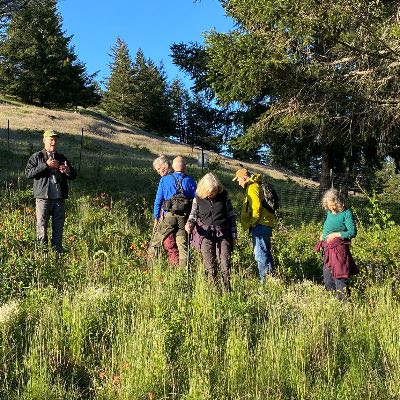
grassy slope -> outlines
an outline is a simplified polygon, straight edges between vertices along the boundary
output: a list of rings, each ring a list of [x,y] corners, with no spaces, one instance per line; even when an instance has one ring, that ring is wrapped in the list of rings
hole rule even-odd
[[[398,226],[386,226],[385,230],[362,229],[353,251],[363,274],[353,292],[353,303],[341,303],[306,278],[320,280],[320,258],[310,251],[320,226],[311,224],[299,228],[276,232],[274,242],[275,257],[280,279],[271,279],[262,288],[258,284],[250,244],[243,232],[233,257],[233,295],[221,295],[207,284],[198,255],[194,256],[190,278],[182,271],[170,270],[163,261],[150,266],[144,257],[151,221],[151,205],[158,179],[151,169],[151,162],[157,153],[184,154],[194,161],[197,157],[189,148],[99,117],[12,105],[1,105],[1,125],[10,117],[12,130],[11,146],[8,151],[2,130],[0,145],[1,212],[0,217],[0,299],[0,399],[225,399],[397,399],[400,395],[400,367],[399,290],[396,278],[377,286],[367,285],[375,275],[399,268]],[[51,125],[62,132],[61,148],[77,167],[79,162],[80,128],[88,132],[79,179],[73,184],[64,238],[68,253],[64,258],[44,257],[34,244],[35,226],[31,188],[22,173],[28,156],[41,145],[40,131]],[[225,164],[217,170],[238,205],[240,199],[237,188],[231,181],[232,171]],[[295,183],[276,180],[276,185],[287,191]],[[193,163],[189,172],[198,178],[202,172]]]

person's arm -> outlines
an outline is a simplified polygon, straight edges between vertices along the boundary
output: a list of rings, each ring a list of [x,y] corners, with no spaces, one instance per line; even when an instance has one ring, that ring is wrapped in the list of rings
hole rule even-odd
[[[250,227],[254,227],[258,222],[261,216],[262,208],[262,204],[260,200],[260,185],[256,184],[251,184],[248,191],[248,199],[249,205],[251,208],[251,216],[249,221]]]
[[[164,197],[163,196],[163,178],[161,178],[159,183],[155,199],[154,204],[154,209],[153,214],[155,221],[158,221]]]
[[[340,235],[342,239],[350,239],[354,238],[357,234],[357,231],[354,219],[352,213],[350,209],[345,210],[345,215],[344,222],[347,230],[345,231],[340,232]]]
[[[182,186],[182,188],[186,197],[190,199],[194,199],[196,192],[197,185],[195,180],[191,177],[187,175],[186,175],[181,184]]]
[[[197,205],[197,201],[195,197],[192,202],[192,205],[190,213],[188,219],[188,221],[193,222],[195,222],[197,219],[198,210]]]
[[[198,209],[197,205],[197,201],[195,197],[194,198],[192,203],[192,207],[187,221],[185,226],[185,230],[189,233],[193,230],[195,222],[196,222],[197,218]]]
[[[26,166],[25,171],[27,178],[32,179],[36,177],[39,174],[46,170],[48,167],[47,163],[43,160],[40,160],[38,154],[36,153],[30,157]]]

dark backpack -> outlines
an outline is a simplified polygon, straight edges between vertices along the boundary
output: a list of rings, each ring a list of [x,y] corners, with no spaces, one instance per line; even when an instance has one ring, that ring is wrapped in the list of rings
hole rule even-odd
[[[279,198],[273,186],[265,181],[264,179],[261,184],[261,185],[263,192],[264,198],[262,202],[262,206],[267,209],[267,210],[273,214],[277,214],[277,213],[279,209]]]
[[[179,181],[172,173],[172,176],[176,182],[177,190],[176,194],[172,196],[169,200],[166,200],[163,207],[165,211],[169,211],[173,213],[180,214],[184,214],[190,212],[191,205],[192,201],[185,195],[181,185],[183,180],[187,176],[183,174],[182,178]]]

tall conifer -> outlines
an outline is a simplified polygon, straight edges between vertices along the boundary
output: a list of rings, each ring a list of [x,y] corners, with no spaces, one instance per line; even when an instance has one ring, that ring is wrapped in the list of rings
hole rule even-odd
[[[97,102],[99,97],[96,93],[96,88],[93,82],[93,77],[86,74],[85,67],[77,58],[72,47],[70,46],[71,36],[67,37],[62,30],[62,19],[56,8],[57,0],[43,0],[39,2],[30,2],[14,15],[8,26],[4,37],[0,43],[0,88],[5,93],[18,96],[28,103],[38,103],[42,105],[81,105],[86,106]]]
[[[168,89],[168,85],[165,73],[162,65],[158,67],[152,60],[145,58],[143,51],[139,49],[136,55],[133,71],[135,91],[134,98],[134,115],[136,120],[142,123],[143,127],[164,134],[171,133],[172,125],[172,112],[169,104]]]
[[[112,115],[130,122],[135,119],[133,113],[133,103],[135,88],[133,77],[132,61],[130,57],[128,48],[126,44],[121,38],[117,38],[116,44],[112,49],[112,53],[111,55],[113,59],[110,65],[111,71],[107,84],[102,105],[107,112]]]

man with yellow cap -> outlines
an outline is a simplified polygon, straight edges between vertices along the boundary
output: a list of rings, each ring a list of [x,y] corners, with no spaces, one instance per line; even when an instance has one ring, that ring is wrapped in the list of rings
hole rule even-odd
[[[245,195],[242,207],[241,216],[241,223],[244,231],[249,231],[252,237],[254,255],[258,265],[260,282],[264,282],[266,274],[271,274],[273,270],[273,260],[271,250],[271,242],[272,230],[275,226],[276,220],[274,213],[269,210],[264,199],[264,192],[262,186],[262,179],[260,174],[250,174],[246,168],[240,168],[236,173],[232,181],[237,181],[240,186],[245,189]]]
[[[33,189],[34,197],[36,201],[37,236],[38,242],[42,244],[47,250],[48,234],[48,224],[51,216],[52,220],[52,236],[51,243],[55,251],[60,254],[63,252],[62,241],[62,237],[65,218],[65,199],[68,198],[68,179],[75,179],[77,175],[75,170],[64,155],[56,151],[59,135],[53,129],[49,129],[44,132],[43,137],[44,149],[35,153],[29,158],[25,171],[27,177],[34,180]]]

